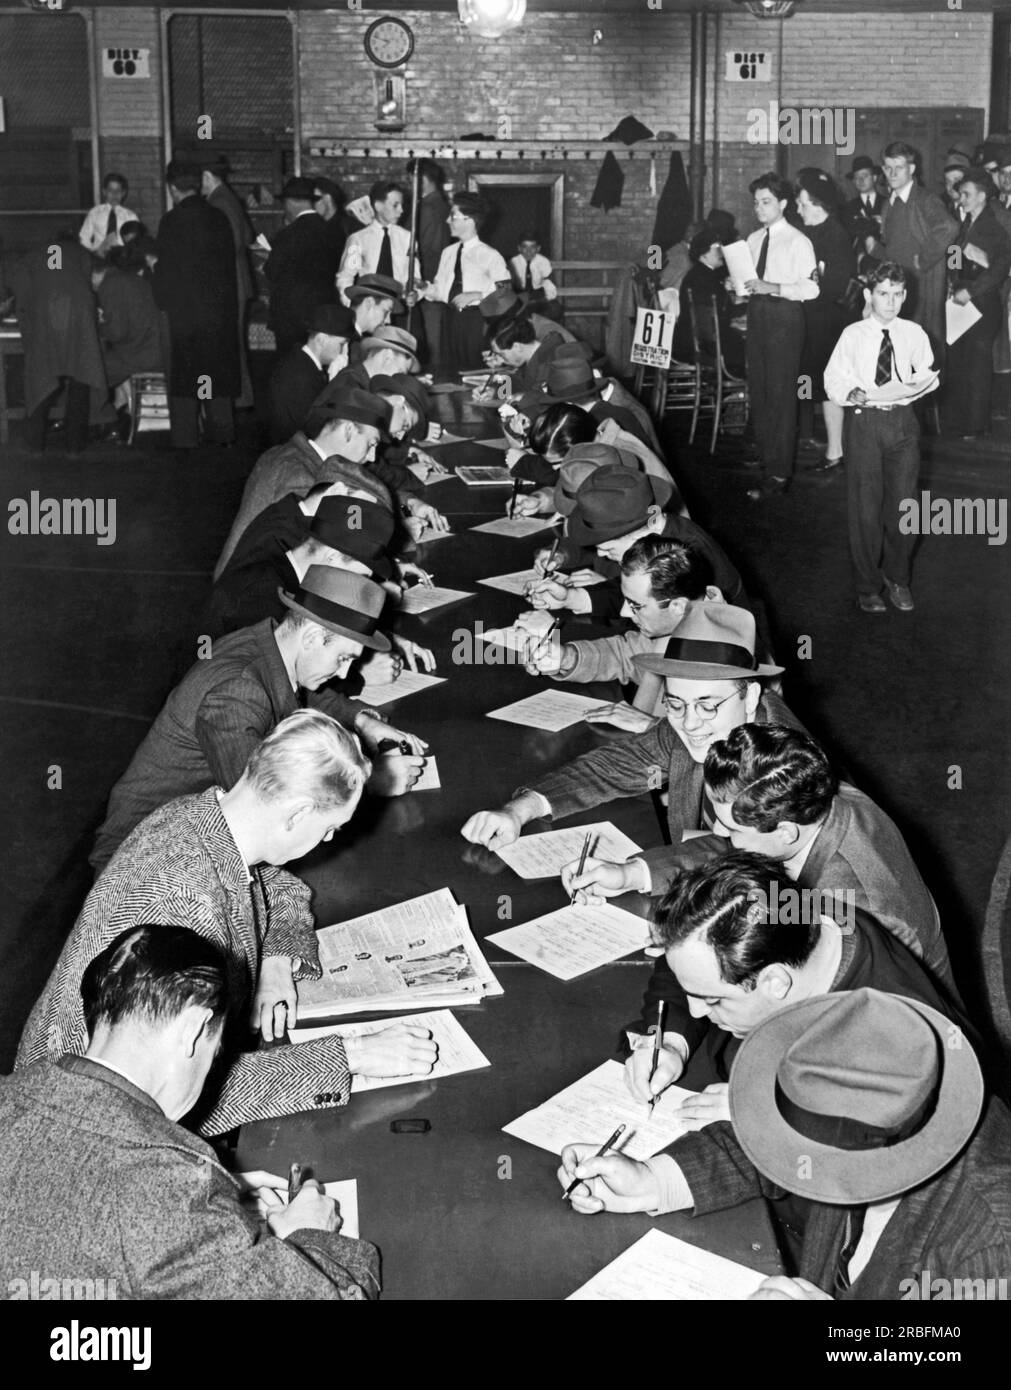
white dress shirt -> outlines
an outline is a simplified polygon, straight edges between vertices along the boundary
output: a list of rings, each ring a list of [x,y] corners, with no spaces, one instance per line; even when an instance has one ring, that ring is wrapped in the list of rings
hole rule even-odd
[[[377,273],[378,263],[383,241],[384,227],[376,220],[367,227],[353,233],[347,238],[337,277],[337,284],[343,302],[347,303],[345,296],[347,289],[362,275]],[[410,233],[399,225],[389,225],[393,272],[393,277],[406,288],[409,276]],[[415,280],[420,281],[420,269],[415,259]]]
[[[893,374],[904,382],[923,375],[932,367],[933,355],[929,339],[922,327],[908,319],[898,317],[885,326],[872,316],[844,328],[831,355],[824,374],[824,386],[829,399],[840,405],[846,405],[851,391],[856,387],[873,394],[883,330],[887,326],[894,355],[892,363]]]
[[[115,212],[117,233],[114,245],[122,245],[119,229],[127,222],[139,220],[137,214],[122,205],[113,206],[107,203],[102,203],[92,208],[87,214],[79,232],[79,239],[82,245],[90,251],[95,251],[106,238],[110,212]]]
[[[557,289],[551,280],[552,266],[548,258],[538,252],[529,263],[533,290],[543,290],[545,298],[549,300],[557,298]],[[527,260],[522,254],[516,254],[509,263],[513,276],[514,285],[519,290],[526,289]]]
[[[795,301],[812,300],[819,296],[819,285],[813,277],[816,270],[816,259],[812,244],[808,237],[788,223],[783,217],[768,228],[761,228],[748,236],[747,243],[757,268],[766,231],[770,232],[767,258],[763,280],[780,285],[779,297]]]
[[[463,250],[461,268],[463,294],[479,293],[483,299],[493,292],[498,282],[510,282],[510,272],[501,254],[475,237],[464,242],[454,241],[443,250],[434,283],[436,292],[431,296],[436,302],[448,303],[455,274],[458,251],[462,244]]]
[[[913,187],[913,181],[911,180],[900,189],[891,191],[889,200],[890,204],[894,204],[896,200],[900,200],[904,203],[908,203],[909,198]]]

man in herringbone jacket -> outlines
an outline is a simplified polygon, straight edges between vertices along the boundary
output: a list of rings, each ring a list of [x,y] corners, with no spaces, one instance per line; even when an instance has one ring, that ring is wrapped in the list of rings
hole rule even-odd
[[[324,714],[299,710],[281,722],[254,752],[241,779],[229,792],[216,788],[173,801],[148,817],[126,839],[90,893],[46,987],[31,1013],[20,1042],[15,1067],[86,1050],[87,1042],[79,985],[88,963],[124,929],[150,923],[188,927],[219,945],[228,957],[232,1000],[219,1086],[206,1089],[207,1107],[193,1118],[202,1134],[220,1134],[246,1121],[347,1103],[352,1070],[389,1076],[431,1069],[436,1051],[427,1032],[397,1026],[379,1035],[379,1047],[355,1042],[350,1059],[339,1036],[260,1052],[243,1051],[250,1014],[265,1039],[282,1036],[297,1012],[295,980],[319,978],[320,970],[308,886],[277,866],[302,857],[350,820],[370,768],[354,739]]]

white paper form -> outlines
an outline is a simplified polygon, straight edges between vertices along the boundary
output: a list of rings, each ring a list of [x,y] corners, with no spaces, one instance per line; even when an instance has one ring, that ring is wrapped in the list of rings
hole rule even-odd
[[[351,1087],[352,1093],[429,1080],[490,1066],[490,1062],[471,1039],[452,1013],[445,1009],[426,1013],[409,1015],[393,1019],[334,1025],[319,1028],[297,1029],[289,1033],[292,1043],[297,1044],[328,1036],[357,1037],[375,1033],[396,1023],[417,1024],[429,1030],[438,1047],[438,1058],[430,1073],[381,1078],[353,1075]]]
[[[520,597],[525,597],[528,586],[541,581],[548,577],[538,570],[532,568],[526,570],[480,579],[479,583],[510,593]],[[571,587],[583,588],[605,582],[604,577],[589,569],[580,569],[567,575],[561,574],[549,576]]]
[[[547,731],[557,732],[581,721],[589,709],[600,709],[600,700],[560,690],[545,690],[494,711],[488,712],[487,717],[497,719]],[[368,704],[369,696],[363,692],[361,699]]]
[[[404,1009],[422,1003],[439,1007],[468,1002],[503,993],[469,928],[465,911],[444,888],[316,932],[322,976],[319,980],[298,982],[298,1019],[323,1018],[374,1009]]]
[[[609,821],[522,836],[514,842],[495,851],[520,877],[527,879],[557,877],[564,866],[579,860],[587,833],[591,836],[591,853],[595,859],[613,863],[623,863],[630,857],[641,852],[641,847]]]
[[[918,376],[914,376],[903,382],[893,378],[882,386],[876,386],[866,393],[868,404],[910,403],[931,391],[937,386],[939,379],[939,372],[931,370]]]
[[[688,1131],[677,1117],[677,1106],[696,1093],[672,1085],[662,1093],[651,1114],[647,1103],[633,1098],[626,1085],[623,1065],[610,1059],[547,1101],[504,1126],[503,1131],[559,1156],[568,1143],[589,1143],[599,1147],[621,1122],[627,1126],[614,1151],[643,1161],[665,1148]]]
[[[499,486],[512,484],[512,475],[507,467],[500,465],[473,465],[457,467],[455,471],[457,476],[466,484],[472,486]]]
[[[548,646],[549,642],[547,636],[539,638],[533,633],[515,625],[505,628],[494,628],[490,629],[476,628],[474,634],[476,639],[489,644],[503,647],[521,654],[525,658],[528,651],[541,645]],[[552,635],[557,647],[557,635]]]
[[[435,757],[428,755],[421,776],[414,784],[411,789],[412,792],[440,790],[442,785]]]
[[[959,304],[949,297],[945,304],[946,342],[949,346],[954,343],[979,321],[982,316],[978,308],[970,301],[964,305]]]
[[[753,257],[746,241],[742,240],[723,246],[723,253],[727,270],[732,279],[734,291],[737,295],[745,295],[745,283],[759,278]]]
[[[324,1193],[337,1201],[342,1219],[339,1234],[353,1238],[360,1238],[357,1179],[335,1181],[323,1184]],[[236,1178],[249,1190],[257,1190],[263,1193],[261,1213],[265,1215],[270,1208],[288,1206],[287,1180],[261,1170],[236,1173]]]
[[[570,905],[530,921],[488,936],[485,942],[493,942],[561,980],[569,980],[642,949],[647,943],[649,929],[646,921],[610,904],[598,905]]]
[[[715,1301],[740,1301],[748,1298],[766,1278],[763,1274],[671,1236],[653,1228],[572,1294],[567,1301]]]
[[[400,611],[412,615],[422,614],[447,604],[476,596],[472,591],[464,591],[448,588],[419,584],[405,589],[400,602]]]
[[[380,706],[425,690],[431,687],[444,682],[444,678],[429,675],[425,673],[405,670],[396,681],[377,684],[366,684],[358,698],[365,705]]]
[[[511,517],[505,516],[471,527],[472,531],[504,536],[514,538],[524,538],[549,528],[556,524],[557,518],[547,517]]]
[[[513,443],[503,438],[496,437],[496,438],[480,440],[476,442],[481,446],[487,448],[499,449],[505,451],[511,447],[515,447]]]

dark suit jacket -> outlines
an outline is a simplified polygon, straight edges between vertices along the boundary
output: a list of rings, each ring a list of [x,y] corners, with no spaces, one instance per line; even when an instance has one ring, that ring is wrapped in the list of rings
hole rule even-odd
[[[289,346],[304,340],[312,311],[321,304],[337,302],[336,277],[340,255],[335,249],[336,244],[326,222],[314,212],[300,216],[278,232],[263,270],[270,285],[270,325],[278,341],[279,350],[286,351]]]
[[[97,835],[90,862],[100,871],[131,831],[154,810],[172,799],[216,785],[229,790],[238,780],[255,746],[284,718],[299,706],[274,636],[275,622],[268,618],[214,642],[210,658],[197,661],[171,693],[111,794],[106,818]],[[317,704],[342,722],[352,723],[360,708],[343,697],[327,694]]]
[[[206,202],[227,217],[231,229],[235,253],[238,297],[241,305],[254,297],[254,284],[250,260],[249,246],[255,241],[256,235],[245,207],[235,192],[224,183],[207,195]]]
[[[301,345],[288,351],[278,362],[271,376],[269,384],[268,426],[271,443],[276,444],[282,443],[304,428],[310,407],[328,382],[327,372],[315,363]]]
[[[850,899],[906,945],[926,965],[933,978],[954,994],[954,985],[948,953],[931,896],[894,822],[865,793],[843,783],[812,846],[797,882],[800,888],[847,895],[840,900],[844,906]],[[682,869],[697,867],[733,848],[726,837],[712,835],[646,852],[653,882],[653,896],[660,896],[669,888]],[[833,914],[844,926],[846,911]]]
[[[97,299],[102,312],[100,331],[104,361],[110,386],[117,385],[136,372],[161,372],[162,364],[159,313],[153,297],[150,283],[142,276],[109,266],[97,291]]]
[[[974,304],[982,313],[999,313],[1001,288],[1011,267],[1011,239],[999,220],[993,207],[988,204],[971,225],[962,224],[955,244],[963,248],[969,244],[984,252],[989,262],[986,268],[963,255],[961,269],[950,272],[950,290],[968,289]]]
[[[378,1289],[378,1259],[374,1246],[320,1231],[301,1230],[282,1241],[240,1201],[240,1187],[206,1143],[166,1117],[155,1101],[127,1079],[88,1058],[68,1056],[57,1062],[42,1061],[0,1081],[0,1177],[5,1195],[4,1239],[0,1244],[0,1276],[8,1298],[30,1271],[56,1281],[66,1299],[76,1296],[64,1281],[94,1280],[113,1298],[133,1300],[334,1300],[375,1296]]]
[[[947,272],[947,254],[960,229],[937,195],[914,183],[909,195],[904,216],[888,200],[883,208],[881,237],[871,251],[878,261],[896,260],[913,274],[910,297],[911,315],[928,333],[938,350],[943,351],[944,337],[944,306]]]
[[[196,397],[201,376],[209,376],[213,397],[236,397],[240,390],[236,265],[232,232],[227,218],[198,195],[191,195],[163,215],[157,234],[158,259],[153,276],[154,295],[159,308],[168,315],[171,340],[170,395]]]
[[[14,1067],[86,1051],[87,1039],[80,993],[80,980],[88,964],[123,931],[143,923],[188,927],[221,947],[229,963],[230,1010],[219,1073],[207,1086],[196,1118],[201,1134],[220,1134],[255,1118],[272,1118],[316,1107],[346,1104],[351,1084],[342,1041],[335,1038],[265,1051],[243,1052],[248,1036],[248,1012],[263,956],[299,957],[295,979],[319,979],[320,970],[309,887],[282,869],[265,865],[248,871],[220,809],[214,786],[195,795],[181,797],[154,811],[126,839],[89,894],[50,977],[24,1028]],[[223,715],[237,726],[254,701],[248,697],[233,710],[229,690]],[[241,702],[239,682],[232,683]]]
[[[423,280],[431,282],[435,277],[443,251],[452,241],[447,224],[449,206],[444,196],[436,190],[420,199],[418,209],[418,221],[417,242],[419,261]]]
[[[887,200],[883,195],[875,192],[871,195],[872,203],[870,211],[866,209],[861,197],[857,195],[845,203],[840,218],[847,233],[852,238],[860,238],[860,243],[857,249],[860,255],[865,251],[864,240],[867,236],[878,236],[882,211]]]

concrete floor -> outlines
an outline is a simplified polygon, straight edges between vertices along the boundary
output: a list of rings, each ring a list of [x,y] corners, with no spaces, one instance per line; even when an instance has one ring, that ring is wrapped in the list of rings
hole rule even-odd
[[[32,458],[13,441],[3,462],[8,500],[30,496],[116,498],[117,542],[104,547],[88,536],[2,535],[4,602],[0,609],[2,753],[8,791],[3,817],[3,910],[0,919],[0,1071],[9,1069],[24,1019],[41,989],[91,882],[85,856],[108,795],[189,654],[184,649],[258,443],[252,423],[239,447],[178,454],[159,448],[91,448],[77,460],[56,451]],[[800,478],[789,495],[755,504],[745,494],[752,480],[731,444],[711,457],[674,443],[671,456],[696,519],[711,529],[739,564],[751,592],[764,598],[790,705],[902,827],[939,907],[960,984],[970,1005],[980,1001],[977,944],[988,894],[1007,826],[1009,649],[1005,617],[1009,587],[1006,549],[978,537],[933,537],[921,543],[914,572],[915,613],[865,616],[855,606],[848,568],[843,479]],[[998,443],[983,452],[928,438],[921,484],[936,496],[1005,497],[1011,450]],[[802,637],[810,638],[810,658],[797,659]],[[957,764],[962,789],[949,788]]]

